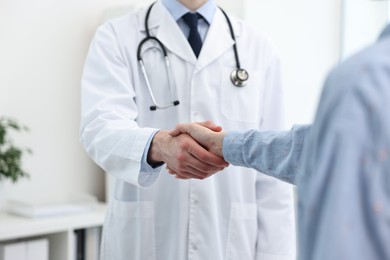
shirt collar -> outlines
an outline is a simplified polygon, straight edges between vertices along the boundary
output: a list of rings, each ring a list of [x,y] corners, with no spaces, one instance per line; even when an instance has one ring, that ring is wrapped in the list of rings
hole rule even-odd
[[[192,12],[190,10],[178,1],[176,0],[162,0],[163,5],[167,8],[175,20],[176,21],[178,21],[182,16],[188,12]],[[215,0],[209,0],[204,4],[200,7],[200,8],[196,10],[210,25],[212,21],[217,7]]]

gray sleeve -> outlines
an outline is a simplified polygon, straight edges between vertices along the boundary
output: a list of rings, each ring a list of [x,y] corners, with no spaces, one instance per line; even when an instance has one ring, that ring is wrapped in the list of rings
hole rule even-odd
[[[228,132],[223,141],[223,145],[222,149],[225,160],[234,165],[256,169],[256,170],[268,175],[290,183],[295,184],[295,178],[301,166],[301,161],[304,142],[310,130],[310,125],[303,125],[299,126],[295,126],[289,131],[262,131],[251,130],[244,132],[234,131]]]

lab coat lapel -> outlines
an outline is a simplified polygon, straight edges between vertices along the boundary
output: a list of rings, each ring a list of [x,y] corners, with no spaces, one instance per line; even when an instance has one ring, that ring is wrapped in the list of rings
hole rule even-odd
[[[217,9],[213,20],[210,26],[205,40],[200,53],[198,62],[197,67],[197,72],[212,62],[218,58],[229,49],[233,47],[234,42],[231,36],[227,21],[220,9]],[[239,34],[239,31],[237,27],[233,21],[232,21],[235,34],[236,38]]]
[[[166,49],[190,63],[194,65],[196,64],[197,60],[186,38],[174,19],[169,12],[163,5],[161,1],[157,1],[152,9],[151,14],[149,19],[150,29],[157,28],[156,31],[152,32],[151,35],[155,34],[155,35],[164,45]],[[142,20],[142,29],[145,30],[144,27]]]

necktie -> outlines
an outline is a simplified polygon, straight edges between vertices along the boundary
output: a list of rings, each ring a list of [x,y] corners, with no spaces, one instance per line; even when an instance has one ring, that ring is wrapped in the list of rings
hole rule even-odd
[[[189,36],[188,39],[189,43],[193,50],[196,57],[198,57],[201,49],[202,47],[202,42],[198,29],[198,21],[201,16],[197,13],[192,13],[188,12],[182,17],[185,23],[189,26],[190,30]]]

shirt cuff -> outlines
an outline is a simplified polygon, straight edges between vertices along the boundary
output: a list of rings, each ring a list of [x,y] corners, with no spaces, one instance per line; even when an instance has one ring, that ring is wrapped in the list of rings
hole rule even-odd
[[[147,161],[147,156],[153,139],[158,130],[155,130],[150,136],[145,146],[141,161],[141,167],[138,181],[141,186],[145,187],[149,186],[154,183],[157,178],[162,166],[164,163],[162,162],[154,165],[150,165]]]
[[[234,165],[239,165],[241,166],[246,164],[242,155],[242,147],[245,140],[246,132],[247,131],[228,131],[223,140],[222,147],[223,158],[228,162]]]

